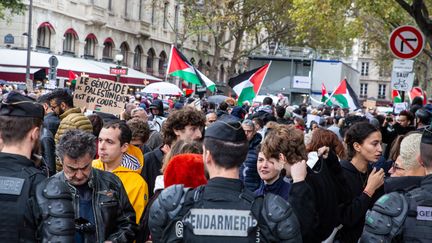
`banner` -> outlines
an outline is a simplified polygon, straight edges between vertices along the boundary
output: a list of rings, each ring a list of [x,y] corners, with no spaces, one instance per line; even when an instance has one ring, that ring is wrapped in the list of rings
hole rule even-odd
[[[123,112],[126,102],[126,98],[128,90],[128,86],[127,85],[109,80],[92,78],[87,76],[82,76],[77,80],[76,88],[74,94],[74,105],[77,107],[85,107],[90,110],[104,112],[113,114],[117,115]]]

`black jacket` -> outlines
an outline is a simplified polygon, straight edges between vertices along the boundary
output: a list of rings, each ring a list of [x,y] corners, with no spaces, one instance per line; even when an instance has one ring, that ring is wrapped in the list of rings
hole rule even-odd
[[[341,165],[343,169],[343,173],[346,181],[346,185],[349,189],[349,196],[346,201],[340,204],[338,210],[338,214],[340,222],[344,227],[338,232],[337,238],[342,242],[357,242],[360,237],[363,230],[365,220],[365,216],[368,209],[372,208],[375,202],[384,192],[382,187],[375,192],[372,198],[365,194],[363,191],[367,183],[370,168],[367,173],[361,173],[348,161],[341,161]]]
[[[420,187],[421,183],[421,182],[424,177],[420,176],[403,176],[401,177],[390,177],[385,179],[384,184],[384,189],[386,194],[389,193],[397,191],[406,192],[414,188]]]
[[[303,242],[321,242],[329,237],[335,227],[339,226],[339,222],[336,216],[338,212],[338,206],[347,196],[346,186],[341,166],[335,152],[330,151],[327,159],[320,159],[312,169],[308,167],[308,173],[306,179],[306,181],[312,189],[315,200],[315,207],[316,215],[311,214],[311,217],[315,217],[313,222],[312,229],[309,234],[303,237]]]
[[[246,187],[247,188],[252,191],[255,191],[260,185],[261,179],[257,171],[257,165],[258,153],[256,149],[257,146],[261,143],[262,137],[259,133],[256,133],[252,139],[249,143],[249,148],[246,159],[240,168],[240,178],[243,182]]]
[[[161,174],[160,170],[162,166],[162,162],[164,155],[164,154],[159,146],[158,148],[157,148],[151,152],[145,154],[144,156],[144,160],[145,162],[143,168],[141,172],[141,175],[146,182],[147,182],[149,194],[149,198],[152,198],[153,194],[154,194],[153,189],[154,191],[156,177]]]
[[[0,196],[0,222],[2,229],[0,232],[0,238],[2,242],[37,242],[37,233],[40,226],[42,226],[40,221],[42,217],[37,209],[35,192],[37,185],[47,178],[41,171],[35,168],[34,162],[21,155],[0,152],[0,176],[4,177],[1,181],[3,191]],[[17,183],[11,187],[11,177],[14,181],[24,179],[22,187]],[[17,194],[6,192],[8,191],[18,191]],[[20,191],[16,188],[21,188]]]
[[[55,145],[54,136],[51,132],[51,131],[44,127],[42,130],[41,138],[40,139],[41,145],[41,149],[43,160],[48,169],[48,172],[49,176],[53,176],[56,172],[56,164]]]
[[[50,113],[49,113],[44,117],[43,126],[49,130],[53,135],[54,137],[56,133],[60,123],[60,120],[58,116],[53,112],[52,112]]]
[[[136,223],[135,212],[130,203],[126,192],[119,178],[114,174],[96,169],[93,168],[91,176],[88,184],[93,190],[92,204],[96,223],[96,228],[97,242],[111,241],[116,242],[132,242],[135,238],[137,227]],[[75,210],[79,208],[76,188],[68,183],[71,191],[74,197]],[[63,171],[54,175],[64,181],[66,181]]]

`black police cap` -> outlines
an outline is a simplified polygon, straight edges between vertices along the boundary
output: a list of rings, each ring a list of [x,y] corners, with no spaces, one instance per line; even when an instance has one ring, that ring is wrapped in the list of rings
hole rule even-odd
[[[205,133],[205,137],[226,141],[237,143],[243,142],[247,141],[247,139],[244,131],[242,127],[240,122],[232,122],[216,121],[206,129]]]
[[[8,94],[6,98],[2,102],[0,108],[0,116],[6,116],[27,117],[44,118],[44,109],[42,105],[38,103],[33,99],[13,91]]]

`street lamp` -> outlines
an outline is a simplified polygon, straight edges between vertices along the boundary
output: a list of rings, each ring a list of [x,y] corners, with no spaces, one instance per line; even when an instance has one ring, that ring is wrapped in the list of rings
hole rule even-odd
[[[33,0],[30,0],[29,7],[29,17],[27,37],[27,51],[26,70],[26,81],[27,83],[30,78],[30,64],[31,50],[32,32],[32,16]],[[34,84],[32,82],[32,88]]]
[[[120,70],[121,68],[121,64],[123,60],[124,56],[122,54],[118,54],[115,56],[116,64],[117,62],[117,66],[116,68]],[[117,76],[117,82],[120,82],[120,75],[122,74],[118,73]]]

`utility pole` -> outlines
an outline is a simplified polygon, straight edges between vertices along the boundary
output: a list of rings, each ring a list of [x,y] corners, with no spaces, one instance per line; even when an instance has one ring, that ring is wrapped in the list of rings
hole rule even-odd
[[[30,64],[31,52],[32,34],[32,14],[33,0],[30,0],[29,9],[28,29],[27,34],[27,54],[26,73],[26,83],[30,78]],[[32,86],[34,86],[34,84],[32,81]]]
[[[178,21],[179,9],[179,4],[176,3],[175,6],[175,15],[174,24],[175,38],[175,42],[174,44],[177,49],[178,47],[178,25],[179,19]]]

